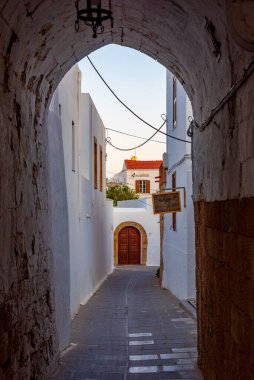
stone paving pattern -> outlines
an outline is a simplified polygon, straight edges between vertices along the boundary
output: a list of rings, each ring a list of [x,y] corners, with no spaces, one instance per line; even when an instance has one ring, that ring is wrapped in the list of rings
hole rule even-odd
[[[117,267],[98,291],[85,306],[82,306],[72,325],[72,348],[62,357],[60,369],[51,379],[58,380],[73,380],[84,379],[89,380],[108,379],[112,380],[165,379],[183,379],[187,380],[202,379],[196,367],[196,322],[181,308],[177,299],[166,290],[162,290],[159,286],[159,282],[155,275],[155,268],[139,267]]]

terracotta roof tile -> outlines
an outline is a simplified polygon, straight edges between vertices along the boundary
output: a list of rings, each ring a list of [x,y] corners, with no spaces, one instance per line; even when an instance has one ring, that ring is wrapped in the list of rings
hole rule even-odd
[[[125,160],[126,169],[159,169],[162,163],[162,160],[149,161],[131,160]]]

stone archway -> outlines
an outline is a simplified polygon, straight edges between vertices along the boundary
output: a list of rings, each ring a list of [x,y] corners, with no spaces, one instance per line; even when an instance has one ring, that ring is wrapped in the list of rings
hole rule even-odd
[[[136,222],[128,221],[119,224],[116,228],[114,232],[114,265],[118,265],[118,236],[120,231],[125,227],[131,226],[136,228],[140,231],[141,235],[141,247],[142,245],[141,252],[141,263],[142,265],[146,265],[147,261],[147,245],[148,243],[147,234],[145,230],[142,225]]]
[[[248,25],[240,25],[247,19],[240,14],[252,15],[251,2],[233,1],[187,0],[139,0],[112,0],[114,29],[105,24],[105,32],[96,39],[92,38],[91,30],[86,26],[77,34],[74,27],[76,15],[74,1],[31,0],[20,2],[9,0],[0,5],[0,94],[1,98],[0,109],[0,220],[2,228],[0,234],[0,288],[1,316],[3,321],[8,321],[1,332],[2,342],[17,335],[20,343],[15,345],[12,340],[5,345],[5,371],[21,372],[33,378],[48,374],[56,363],[59,350],[55,325],[54,301],[51,281],[51,223],[48,196],[48,144],[46,119],[50,98],[57,85],[73,64],[91,52],[107,44],[113,43],[134,48],[152,57],[174,73],[180,79],[192,101],[195,120],[199,123],[209,120],[204,130],[195,130],[193,138],[193,168],[196,235],[199,343],[199,361],[206,378],[230,378],[229,367],[239,377],[253,372],[254,359],[251,350],[254,340],[248,332],[253,330],[253,253],[254,226],[253,222],[254,194],[252,176],[254,165],[254,146],[252,112],[254,97],[254,75],[250,76],[227,103],[210,120],[209,115],[227,95],[231,87],[241,78],[253,61],[252,47],[253,37],[248,35],[250,29]],[[241,7],[250,6],[249,11],[234,9],[228,14],[226,3]],[[25,316],[32,307],[35,320],[25,324]],[[229,31],[228,16],[233,34]],[[241,290],[247,295],[243,300]],[[19,304],[19,314],[14,306]]]

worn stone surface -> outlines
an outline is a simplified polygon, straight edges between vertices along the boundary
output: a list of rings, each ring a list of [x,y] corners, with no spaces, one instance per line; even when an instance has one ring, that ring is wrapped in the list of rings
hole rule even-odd
[[[183,309],[176,298],[169,292],[160,288],[159,279],[155,276],[156,268],[137,266],[120,266],[111,274],[98,291],[80,311],[73,321],[72,326],[72,349],[62,357],[59,371],[53,376],[51,380],[104,379],[117,380],[154,379],[200,379],[199,372],[196,367],[196,322]]]
[[[199,123],[205,119],[253,59],[253,53],[244,49],[232,38],[227,25],[227,12],[232,2],[205,0],[186,1],[160,0],[136,1],[132,0],[112,1],[114,20],[113,30],[106,22],[104,34],[93,40],[90,28],[82,27],[80,33],[75,33],[74,24],[76,15],[74,3],[70,1],[30,0],[23,2],[11,0],[1,2],[0,9],[0,217],[0,278],[1,342],[7,342],[1,354],[1,378],[6,379],[39,379],[47,373],[57,357],[58,347],[56,334],[50,270],[51,241],[49,228],[51,224],[48,203],[47,133],[45,119],[51,94],[70,67],[81,58],[100,47],[110,43],[115,43],[134,48],[152,57],[176,74],[183,84],[193,102],[194,116]],[[212,124],[202,133],[195,132],[193,149],[194,175],[194,200],[213,201],[253,196],[253,182],[249,179],[253,169],[253,77],[251,77],[231,100],[216,116]],[[214,55],[210,37],[204,27],[205,17],[213,21],[216,29],[216,38],[221,44],[221,57],[219,61]],[[228,331],[222,321],[219,329],[214,329],[214,338],[209,346],[216,364],[221,360],[222,350],[217,349],[218,340]],[[224,312],[223,298],[219,290],[217,295],[209,292],[205,301],[209,306],[216,295],[219,315]],[[202,278],[216,278],[217,269],[210,260],[202,269]],[[239,314],[234,326],[249,327],[248,320]],[[206,326],[204,322],[200,326],[200,339],[208,339]],[[236,310],[241,309],[241,301],[237,293],[232,293]],[[247,211],[245,227],[249,230],[254,216]],[[208,365],[210,354],[203,350],[202,362]],[[230,251],[233,235],[224,241],[224,246]],[[227,364],[232,356],[228,350],[223,350]],[[240,281],[236,272],[232,269],[230,278]],[[219,255],[221,249],[216,244],[214,255]],[[233,1],[247,7],[250,2]],[[248,280],[243,278],[243,288],[247,288]],[[241,360],[240,350],[234,364]]]
[[[253,343],[254,319],[254,280],[254,198],[224,201],[210,203],[198,202],[195,206],[196,231],[197,269],[198,293],[199,356],[199,364],[204,371],[205,379],[237,379],[252,380],[254,371]]]

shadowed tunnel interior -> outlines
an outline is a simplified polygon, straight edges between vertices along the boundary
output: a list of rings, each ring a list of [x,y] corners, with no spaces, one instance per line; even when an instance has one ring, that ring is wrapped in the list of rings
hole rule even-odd
[[[253,13],[251,2],[198,0],[186,1],[160,0],[136,1],[130,0],[112,1],[114,28],[105,22],[105,33],[93,40],[90,28],[84,26],[77,34],[74,27],[76,15],[74,1],[27,1],[4,1],[0,6],[0,178],[0,244],[1,248],[0,267],[0,309],[3,317],[0,325],[1,359],[0,377],[4,379],[25,378],[42,379],[57,366],[59,350],[55,324],[51,266],[52,254],[48,192],[48,148],[46,116],[52,94],[62,78],[73,65],[89,53],[107,44],[114,43],[134,48],[152,57],[174,73],[182,83],[192,102],[195,122],[201,125],[253,62],[253,26],[249,19]],[[254,370],[253,352],[254,344],[253,304],[254,230],[254,198],[253,175],[254,165],[253,100],[253,76],[251,74],[219,111],[203,131],[193,130],[193,172],[196,233],[199,351],[199,364],[206,379],[249,379]]]

